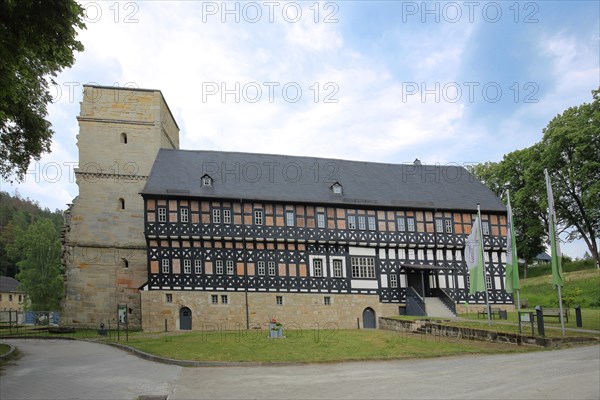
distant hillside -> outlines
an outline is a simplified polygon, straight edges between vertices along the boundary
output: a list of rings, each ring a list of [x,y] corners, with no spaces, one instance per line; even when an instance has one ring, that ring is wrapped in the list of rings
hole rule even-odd
[[[600,308],[600,270],[595,269],[584,269],[576,271],[564,273],[565,280],[565,284],[561,290],[563,295],[563,304],[566,306],[572,306],[579,305],[583,308]],[[558,307],[558,301],[557,290],[553,288],[551,274],[521,280],[521,299],[527,299],[530,307],[538,305],[546,307]]]
[[[16,277],[17,269],[16,263],[20,261],[19,249],[14,247],[15,239],[19,233],[26,230],[31,223],[43,218],[51,220],[59,233],[63,222],[63,210],[58,210],[52,211],[47,208],[42,208],[39,203],[28,198],[23,198],[17,193],[13,196],[6,192],[0,191],[0,276]]]

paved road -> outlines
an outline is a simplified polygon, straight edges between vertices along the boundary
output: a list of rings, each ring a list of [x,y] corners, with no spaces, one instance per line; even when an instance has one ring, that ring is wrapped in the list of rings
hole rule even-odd
[[[599,399],[600,395],[600,346],[582,347],[557,351],[546,351],[526,354],[458,357],[437,359],[335,364],[321,364],[279,367],[246,367],[184,368],[145,361],[116,349],[99,344],[82,342],[41,342],[16,340],[9,342],[17,345],[25,356],[6,368],[0,378],[0,399],[134,399],[140,395],[169,395],[169,400],[210,398],[321,399],[388,399],[392,398],[421,399]]]

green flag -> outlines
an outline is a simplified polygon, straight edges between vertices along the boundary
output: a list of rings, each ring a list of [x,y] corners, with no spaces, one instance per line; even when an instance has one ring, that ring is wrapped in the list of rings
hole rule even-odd
[[[477,292],[481,292],[486,290],[483,272],[483,239],[480,227],[480,214],[478,209],[478,215],[474,223],[470,234],[467,238],[465,245],[465,260],[469,270],[470,283],[469,286],[469,294],[474,294]]]
[[[546,181],[548,203],[549,225],[551,244],[552,268],[552,282],[554,286],[564,286],[564,281],[562,269],[562,257],[559,244],[556,235],[556,216],[554,208],[554,204],[553,193],[549,175],[547,169],[544,170]]]
[[[513,220],[510,199],[510,193],[507,191],[507,237],[505,277],[505,289],[507,293],[513,293],[514,290],[520,290],[518,261],[516,245],[516,238],[514,232]]]

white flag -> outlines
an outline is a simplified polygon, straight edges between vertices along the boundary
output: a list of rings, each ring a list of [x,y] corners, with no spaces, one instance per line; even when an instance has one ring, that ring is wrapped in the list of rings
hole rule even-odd
[[[478,266],[478,255],[480,251],[479,246],[478,236],[479,218],[477,217],[472,227],[470,235],[467,237],[465,245],[465,260],[467,265],[470,270]]]

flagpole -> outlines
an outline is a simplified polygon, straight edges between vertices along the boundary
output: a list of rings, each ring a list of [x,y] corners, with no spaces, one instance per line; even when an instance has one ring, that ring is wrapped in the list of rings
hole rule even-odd
[[[562,335],[564,338],[565,334],[564,320],[561,291],[561,287],[563,283],[562,272],[562,264],[560,248],[557,235],[556,234],[556,218],[552,188],[549,175],[547,170],[545,167],[544,172],[546,181],[548,201],[549,223],[552,255],[553,279],[553,284],[555,284],[557,288],[559,307],[559,319],[560,317]]]
[[[481,264],[483,277],[483,282],[485,290],[486,307],[487,311],[488,323],[489,327],[491,324],[491,317],[489,301],[489,297],[487,288],[486,275],[486,271],[484,257],[484,248],[482,227],[480,205],[480,203],[477,203],[478,217],[478,231],[479,235],[478,240],[480,241],[479,252],[478,256],[481,260]]]
[[[516,252],[513,245],[513,238],[515,234],[514,229],[512,210],[510,199],[510,192],[507,188],[506,195],[507,193],[508,217],[508,229],[510,229],[510,235],[511,243],[507,243],[507,247],[510,247],[511,251],[512,273],[513,276],[510,277],[511,281],[511,287],[515,288],[514,287],[514,274],[517,273],[517,284],[518,282],[519,271],[518,258],[516,256]],[[520,287],[516,288],[518,319],[519,321],[519,333],[521,333],[520,314],[521,309],[520,296]],[[516,257],[516,261],[512,259]]]

